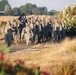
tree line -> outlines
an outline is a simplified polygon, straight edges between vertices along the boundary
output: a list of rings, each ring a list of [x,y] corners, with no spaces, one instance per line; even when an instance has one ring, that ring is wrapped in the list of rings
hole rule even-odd
[[[47,15],[48,13],[48,11],[46,7],[38,7],[34,4],[28,3],[18,8],[16,7],[5,12],[5,15],[10,15],[17,16],[23,14],[21,13],[26,13],[26,15],[33,15],[31,14],[38,15]]]
[[[47,7],[37,7],[36,4],[34,4],[28,3],[24,5],[19,7],[11,8],[11,6],[8,1],[9,0],[1,0],[0,3],[0,11],[4,11],[6,3],[7,4],[9,4],[10,8],[9,10],[5,11],[5,15],[8,16],[6,15],[14,16],[18,16],[22,14],[22,13],[26,13],[26,15],[33,15],[31,14],[38,15],[53,15],[58,11],[55,11],[51,10],[53,11],[48,11]]]

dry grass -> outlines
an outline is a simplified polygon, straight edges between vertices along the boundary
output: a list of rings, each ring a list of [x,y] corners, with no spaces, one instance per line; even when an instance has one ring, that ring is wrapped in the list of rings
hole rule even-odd
[[[4,21],[12,20],[14,17],[15,19],[19,17],[20,16],[0,16],[0,24],[3,20]],[[40,15],[27,15],[27,19],[29,17],[35,17],[44,18],[48,18],[46,17],[50,18],[50,16],[53,21],[54,17],[52,16]]]
[[[0,16],[0,24],[3,20],[4,21],[12,20],[14,18],[18,18],[18,15],[17,17],[15,16]]]
[[[52,70],[52,72],[55,70],[58,72],[59,72],[57,75],[62,75],[62,74],[59,74],[59,73],[62,73],[62,70],[64,70],[64,73],[67,71],[68,72],[68,70],[70,71],[73,70],[73,68],[70,68],[71,65],[75,68],[75,71],[76,71],[76,47],[75,46],[73,48],[74,51],[69,52],[69,48],[71,47],[72,48],[71,46],[76,45],[76,38],[75,39],[69,39],[69,38],[67,38],[63,41],[61,43],[55,44],[53,43],[40,44],[41,45],[33,46],[35,50],[35,48],[41,48],[41,47],[44,47],[38,51],[31,51],[31,48],[30,51],[26,51],[27,50],[19,51],[15,53],[12,53],[7,56],[10,57],[12,62],[15,58],[20,58],[20,59],[23,59],[25,61],[26,67],[27,65],[32,65],[32,64],[41,66],[41,69],[44,69],[45,68],[46,70],[49,70],[49,71]],[[63,74],[63,75],[73,75],[69,73],[69,74],[66,73],[66,74]],[[56,74],[53,73],[52,75],[56,75]],[[76,75],[76,72],[75,73],[74,75]],[[73,62],[75,65],[73,65]],[[57,70],[59,68],[59,71]],[[68,69],[69,66],[69,69]],[[70,70],[70,69],[72,69]],[[75,49],[75,50],[74,49]],[[61,66],[61,67],[60,67]],[[72,71],[73,72],[73,71]]]

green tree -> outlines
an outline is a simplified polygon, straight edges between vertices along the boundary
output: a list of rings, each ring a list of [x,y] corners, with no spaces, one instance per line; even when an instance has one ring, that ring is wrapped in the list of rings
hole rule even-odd
[[[38,7],[34,4],[28,3],[27,4],[22,6],[18,8],[14,8],[5,12],[5,15],[12,15],[16,16],[20,15],[24,13],[26,13],[26,15],[33,15],[31,14],[40,15],[45,15],[49,12],[48,11],[46,7]],[[12,11],[14,12],[11,12]]]
[[[14,13],[12,9],[11,9],[7,11],[6,10],[5,15],[10,15],[11,16],[12,15],[13,17]]]
[[[27,5],[22,6],[19,8],[22,15],[22,13],[24,13],[28,14],[32,14],[32,9],[37,7],[37,6],[30,3],[25,4]]]
[[[5,8],[5,5],[9,4],[9,6],[11,5],[8,3],[8,0],[2,0],[0,1],[0,11],[4,11]],[[11,8],[11,7],[10,7]]]
[[[15,16],[16,16],[20,15],[20,11],[19,8],[14,8],[13,11],[12,15],[13,14]]]

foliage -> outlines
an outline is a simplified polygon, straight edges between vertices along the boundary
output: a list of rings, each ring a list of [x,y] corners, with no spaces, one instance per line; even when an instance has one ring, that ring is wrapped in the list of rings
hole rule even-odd
[[[0,48],[1,48],[0,51],[0,75],[35,75],[35,71],[34,70],[36,69],[31,68],[27,68],[25,65],[24,61],[23,61],[19,59],[13,61],[15,62],[11,62],[10,59],[5,56],[6,54],[6,52],[7,54],[10,49],[6,46],[8,45],[1,45]],[[38,69],[38,71],[39,71],[39,70]],[[37,75],[38,75],[38,74],[37,73]]]
[[[72,36],[76,36],[76,4],[72,5],[70,5],[66,7],[58,14],[56,16],[60,22],[61,22],[63,19],[67,27],[67,35],[71,37]]]
[[[10,50],[11,49],[6,46],[8,45],[0,45],[0,53],[1,51],[4,55],[5,54],[9,53]]]
[[[6,14],[4,15],[10,15],[11,16],[12,15],[13,17],[14,13],[12,9],[10,9],[4,13]]]
[[[8,3],[8,0],[2,0],[0,1],[0,11],[4,11],[5,8],[5,5],[10,4]],[[11,6],[9,5],[9,6]],[[11,7],[10,8],[11,8]]]
[[[22,6],[18,8],[14,8],[5,12],[5,15],[12,15],[17,16],[23,14],[21,13],[26,13],[26,15],[30,15],[34,14],[37,15],[41,15],[39,14],[44,15],[45,13],[45,16],[48,12],[46,7],[38,7],[34,4],[28,3],[27,4]]]
[[[46,7],[38,7],[34,4],[28,3],[18,8],[16,7],[12,9],[7,10],[6,12],[5,10],[5,15],[18,16],[24,13],[26,13],[26,15],[33,15],[31,14],[40,15],[54,15],[58,12],[56,11],[49,11],[49,13]],[[8,0],[1,0],[0,3],[0,11],[4,11],[6,3],[7,4],[10,6],[10,8],[11,8],[10,4],[9,5]]]

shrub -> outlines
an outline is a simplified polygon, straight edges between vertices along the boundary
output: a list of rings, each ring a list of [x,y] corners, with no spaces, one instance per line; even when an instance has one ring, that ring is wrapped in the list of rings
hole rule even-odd
[[[76,36],[76,4],[72,5],[70,5],[65,7],[60,13],[56,15],[56,19],[57,17],[60,22],[63,20],[64,20],[67,28],[67,35],[71,37]]]
[[[32,68],[28,68],[24,65],[24,61],[20,60],[21,59],[16,59],[13,63],[9,60],[11,59],[9,59],[5,56],[9,51],[10,49],[7,48],[7,45],[2,45],[1,49],[0,50],[0,75],[35,75],[34,70],[36,70]]]

